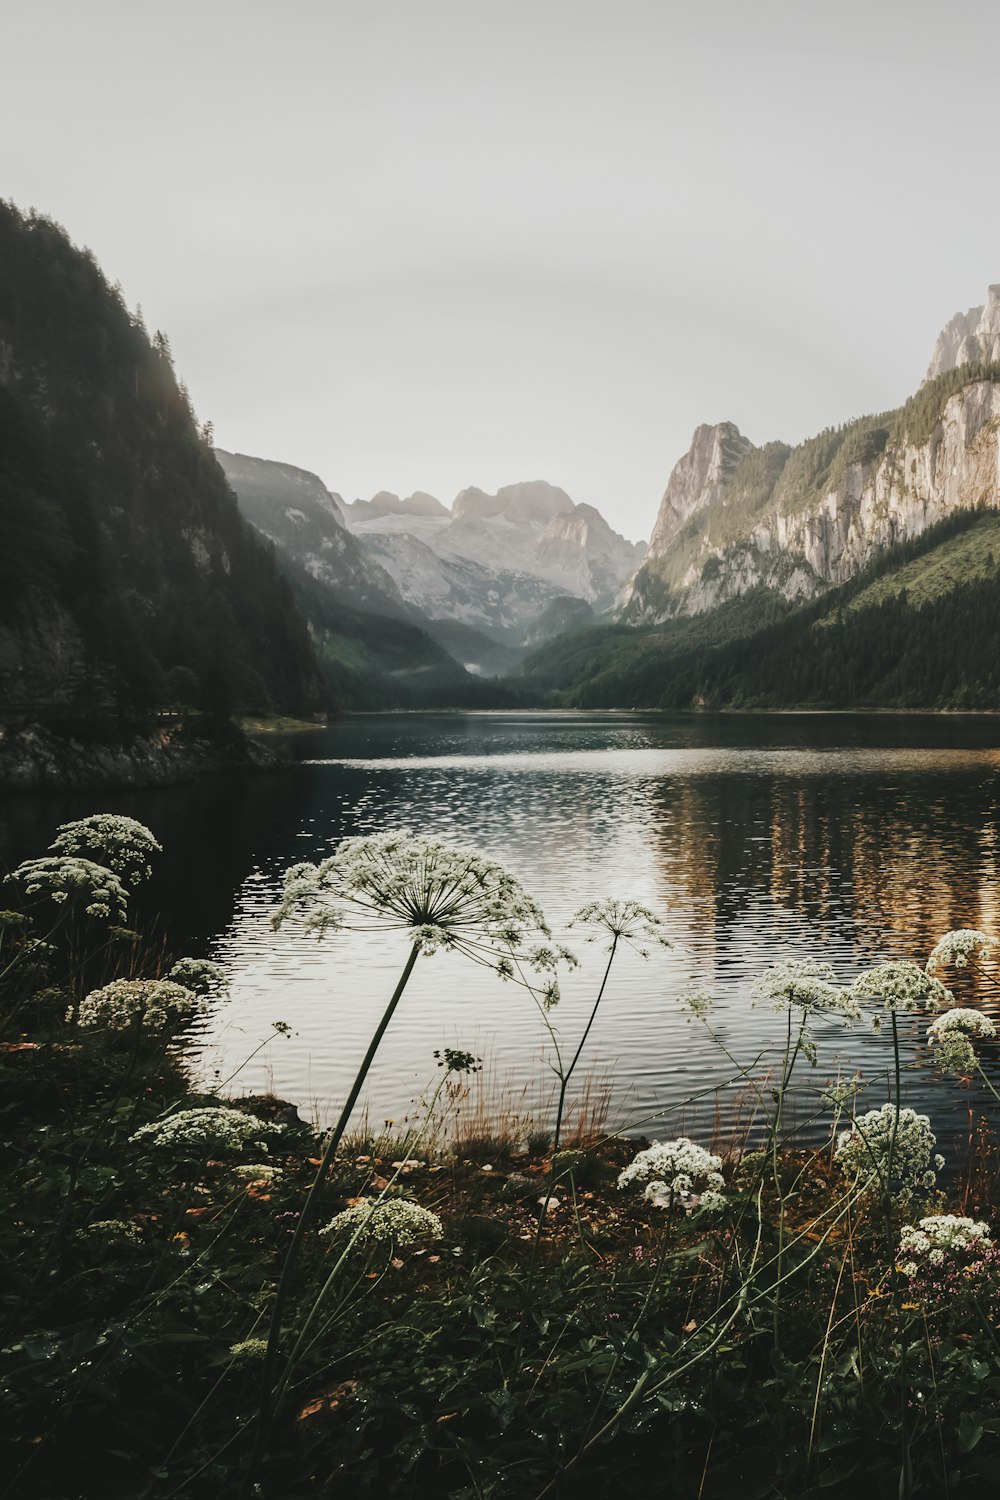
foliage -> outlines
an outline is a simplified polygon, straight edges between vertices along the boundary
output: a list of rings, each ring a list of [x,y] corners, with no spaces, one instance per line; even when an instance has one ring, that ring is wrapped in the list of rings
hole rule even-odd
[[[194,418],[187,392],[175,375],[168,340],[161,334],[150,340],[139,315],[129,313],[118,288],[110,287],[90,252],[76,248],[55,222],[0,201],[0,336],[6,372],[0,383],[0,499],[4,514],[4,545],[0,559],[0,625],[17,645],[3,697],[33,709],[59,704],[83,711],[146,713],[198,691],[199,705],[215,715],[246,708],[306,707],[316,701],[318,681],[311,645],[274,558],[239,515],[234,497]],[[45,644],[47,630],[57,630],[62,643],[57,654]]]
[[[671,711],[690,709],[764,709],[800,706],[836,709],[874,707],[996,709],[1000,701],[1000,517],[966,510],[932,527],[919,539],[891,548],[852,581],[796,608],[760,589],[703,614],[634,630],[619,625],[569,634],[528,655],[520,671],[528,683],[558,696],[558,701],[584,708],[645,707]],[[940,583],[922,595],[914,582],[933,568]],[[953,564],[942,561],[961,543],[965,550]]]
[[[0,1044],[0,1102],[8,1165],[0,1189],[1,1447],[9,1493],[31,1500],[86,1494],[117,1500],[237,1500],[255,1485],[266,1500],[324,1500],[337,1494],[415,1500],[539,1500],[573,1492],[618,1500],[668,1494],[777,1500],[790,1496],[988,1495],[1000,1460],[995,1328],[1000,1312],[997,1181],[974,1169],[948,1186],[957,1201],[899,1224],[870,1185],[882,1173],[895,1192],[932,1193],[934,1137],[927,1119],[895,1105],[854,1117],[851,1086],[835,1092],[851,1123],[837,1148],[801,1149],[769,1090],[759,1091],[774,1149],[740,1158],[686,1136],[657,1144],[611,1137],[552,1155],[546,1130],[502,1165],[458,1158],[435,1131],[435,1105],[404,1135],[363,1151],[345,1136],[317,1193],[320,1214],[304,1234],[281,1330],[281,1370],[263,1464],[250,1473],[250,1436],[269,1347],[263,1332],[321,1147],[312,1130],[270,1125],[266,1100],[238,1102],[198,1093],[166,1039],[129,1057],[112,1037],[38,1004],[32,1029]],[[852,1011],[822,965],[775,965],[760,995],[790,1015],[778,1096],[793,1086],[792,1015]],[[22,912],[2,914],[5,999],[37,940]],[[600,940],[646,935],[656,914],[605,901],[595,912]],[[938,946],[936,963],[991,956],[991,935],[959,928]],[[467,1052],[439,1047],[435,1101],[476,1061]],[[864,998],[912,1003],[914,979],[877,972]],[[168,959],[163,969],[219,986],[212,970]],[[368,884],[354,848],[339,874]],[[67,984],[57,950],[46,983]],[[161,982],[119,974],[112,984]]]

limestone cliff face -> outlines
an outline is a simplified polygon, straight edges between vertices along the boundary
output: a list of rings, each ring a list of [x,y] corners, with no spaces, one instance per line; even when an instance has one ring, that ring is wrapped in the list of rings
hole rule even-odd
[[[1000,362],[1000,283],[989,287],[985,304],[955,315],[939,335],[925,379],[925,384],[939,375],[965,364]]]
[[[645,564],[627,586],[620,602],[624,620],[647,623],[708,609],[761,584],[778,589],[789,598],[807,598],[850,578],[886,547],[914,537],[959,508],[1000,507],[1000,382],[980,379],[962,387],[945,401],[928,436],[918,441],[877,428],[866,434],[873,456],[840,463],[835,481],[804,492],[788,479],[795,476],[794,451],[777,444],[755,451],[746,443],[744,459],[723,484],[704,482],[707,466],[692,459],[713,449],[715,429],[699,429],[691,450],[673,471]]]
[[[649,545],[649,557],[655,557],[665,552],[671,540],[690,515],[718,500],[741,460],[754,446],[731,421],[713,425],[702,424],[696,429],[689,451],[676,465],[669,478]]]

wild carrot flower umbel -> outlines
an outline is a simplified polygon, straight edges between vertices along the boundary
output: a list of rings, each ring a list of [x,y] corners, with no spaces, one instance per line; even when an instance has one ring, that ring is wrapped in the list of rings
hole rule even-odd
[[[87,994],[80,1005],[78,1018],[80,1026],[123,1031],[135,1026],[162,1028],[179,1025],[204,1009],[206,1003],[189,988],[169,980],[117,980]],[[67,1020],[72,1019],[73,1007],[67,1013]]]
[[[152,872],[150,861],[153,855],[162,852],[162,847],[147,827],[136,820],[123,815],[100,813],[61,825],[49,849],[61,854],[81,856],[95,859],[131,885],[136,885],[149,878]]]
[[[550,945],[551,932],[539,907],[505,868],[475,851],[455,847],[438,840],[393,833],[345,840],[333,856],[317,864],[300,864],[287,871],[283,899],[272,921],[275,928],[293,918],[318,935],[342,929],[406,932],[422,954],[429,955],[441,950],[458,952],[494,970],[502,978],[514,978],[516,965],[554,976],[559,961],[573,962],[567,951]]]
[[[214,989],[221,989],[227,981],[227,974],[223,965],[210,960],[185,957],[175,962],[169,972],[169,979],[201,995],[205,995]]]
[[[797,1009],[805,1013],[827,1013],[838,1014],[851,1021],[861,1016],[858,1003],[851,991],[837,984],[835,972],[829,964],[809,959],[780,961],[769,968],[754,981],[751,992],[753,1005],[768,1004],[776,1011]]]
[[[147,1144],[159,1149],[185,1151],[210,1149],[239,1151],[251,1142],[260,1143],[269,1135],[282,1130],[283,1126],[269,1123],[239,1110],[219,1106],[182,1111],[143,1126],[129,1138],[132,1143]]]
[[[977,929],[955,929],[944,935],[933,948],[926,965],[926,971],[932,974],[942,967],[951,966],[963,968],[968,966],[970,959],[985,959],[992,951],[1000,946],[1000,940]]]
[[[624,1189],[636,1184],[647,1184],[645,1195],[655,1202],[672,1199],[674,1195],[707,1190],[717,1192],[725,1186],[721,1170],[721,1159],[687,1137],[680,1137],[666,1142],[655,1142],[649,1147],[638,1152],[632,1163],[621,1172],[618,1178],[618,1189]]]
[[[938,1063],[944,1070],[964,1074],[975,1072],[979,1065],[975,1050],[970,1040],[972,1036],[993,1038],[997,1035],[996,1024],[987,1016],[968,1008],[954,1008],[935,1018],[928,1029],[927,1036]]]
[[[897,1111],[895,1104],[888,1103],[857,1118],[853,1126],[840,1135],[835,1153],[836,1163],[864,1189],[880,1190],[893,1197],[906,1197],[916,1192],[929,1192],[936,1186],[936,1174],[944,1165],[944,1157],[934,1154],[936,1139],[931,1130],[929,1118],[907,1107]]]
[[[128,901],[128,892],[117,874],[109,868],[84,858],[67,855],[54,855],[26,861],[16,867],[5,879],[22,884],[26,896],[45,898],[57,905],[70,909],[80,906],[88,916],[108,920],[119,920],[124,916]]]
[[[953,1004],[953,995],[942,983],[916,964],[905,961],[890,961],[879,964],[857,977],[851,985],[851,994],[859,1001],[874,1001],[880,1003],[885,1009],[900,1013],[939,1008]]]
[[[645,943],[654,943],[667,948],[673,946],[663,933],[661,920],[647,907],[634,900],[605,899],[589,903],[576,912],[568,925],[590,927],[595,930],[584,935],[586,941],[593,942],[603,938],[613,943],[624,943],[632,947],[644,957],[650,956]]]
[[[357,1203],[337,1214],[320,1233],[339,1236],[356,1234],[358,1244],[388,1243],[404,1247],[422,1241],[442,1239],[444,1231],[442,1223],[438,1215],[412,1200],[404,1199],[389,1199],[381,1202],[374,1200]]]
[[[991,1232],[987,1223],[966,1217],[948,1214],[922,1217],[917,1227],[904,1226],[901,1231],[898,1253],[901,1272],[912,1279],[932,1267],[939,1267],[949,1260],[977,1257],[992,1246]]]

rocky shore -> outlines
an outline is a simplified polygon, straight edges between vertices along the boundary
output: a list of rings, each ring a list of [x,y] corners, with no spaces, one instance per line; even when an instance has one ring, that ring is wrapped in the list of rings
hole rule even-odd
[[[174,784],[210,772],[276,769],[281,763],[274,752],[245,735],[236,725],[192,726],[179,721],[130,733],[118,725],[46,725],[36,722],[0,727],[0,788],[23,790],[120,786],[139,787]]]

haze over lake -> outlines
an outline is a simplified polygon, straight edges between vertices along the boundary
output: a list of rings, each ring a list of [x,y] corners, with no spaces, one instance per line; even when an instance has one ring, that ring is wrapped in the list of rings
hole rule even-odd
[[[300,763],[288,772],[140,792],[60,793],[0,802],[0,842],[8,864],[42,849],[60,820],[96,809],[127,811],[151,825],[166,849],[147,909],[170,913],[171,944],[222,959],[231,974],[231,991],[195,1039],[192,1063],[206,1080],[230,1075],[279,1019],[293,1026],[292,1038],[275,1037],[232,1081],[234,1091],[272,1090],[325,1119],[341,1100],[405,958],[406,939],[344,934],[318,942],[288,927],[275,935],[269,924],[288,865],[329,855],[344,836],[400,828],[475,846],[507,865],[540,902],[555,930],[582,958],[551,1018],[574,1046],[599,981],[603,955],[566,926],[581,904],[600,896],[636,896],[662,916],[671,949],[620,958],[588,1048],[591,1074],[611,1088],[609,1125],[654,1134],[662,1121],[689,1127],[712,1120],[712,1089],[733,1070],[700,1025],[686,1018],[681,999],[694,988],[715,995],[714,1026],[732,1055],[745,1064],[783,1034],[783,1018],[749,1006],[752,979],[781,956],[814,956],[830,961],[845,981],[879,957],[924,959],[938,937],[958,925],[997,931],[997,792],[1000,785],[1000,720],[851,715],[681,716],[548,714],[361,715],[291,740]],[[543,1113],[549,1084],[543,1027],[527,994],[452,955],[421,960],[380,1052],[367,1096],[372,1122],[403,1117],[436,1074],[434,1049],[459,1045],[485,1057],[489,1093]],[[910,1016],[906,1036],[907,1102],[929,1113],[940,1134],[961,1129],[969,1104],[965,1085],[937,1074],[922,1043],[926,1018]],[[825,1027],[815,1082],[861,1068],[874,1104],[884,1100],[891,1044],[865,1027],[846,1033]],[[704,1097],[696,1112],[679,1104],[696,1091]],[[991,995],[980,996],[984,1009],[1000,1011]]]

